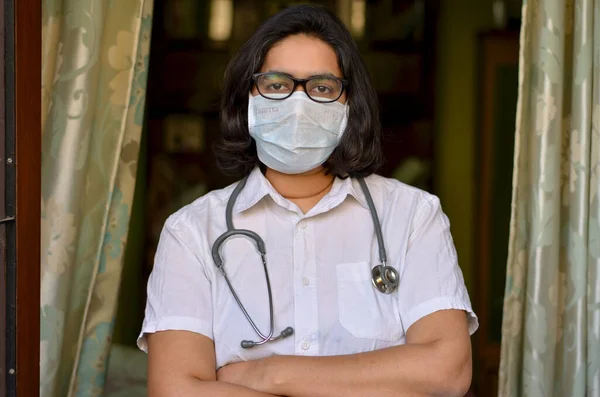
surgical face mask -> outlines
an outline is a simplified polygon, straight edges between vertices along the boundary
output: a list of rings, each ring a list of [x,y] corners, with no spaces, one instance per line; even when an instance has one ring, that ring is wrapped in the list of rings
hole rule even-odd
[[[266,166],[280,172],[288,174],[297,174],[309,171],[325,163],[339,143],[347,124],[348,114],[348,106],[339,102],[325,103],[318,103],[308,98],[304,92],[298,91],[285,100],[269,100],[259,95],[255,96],[250,95],[248,110],[248,120],[249,132],[256,142],[258,157]]]

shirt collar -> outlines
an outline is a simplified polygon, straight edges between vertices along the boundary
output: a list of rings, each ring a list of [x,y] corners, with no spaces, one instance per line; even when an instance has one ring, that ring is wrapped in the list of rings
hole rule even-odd
[[[270,189],[274,190],[262,173],[259,167],[255,167],[249,175],[245,186],[239,194],[234,207],[234,212],[237,213],[243,212],[257,204],[260,200],[270,193]]]
[[[234,207],[234,212],[239,213],[247,210],[254,206],[266,196],[270,196],[272,200],[279,205],[292,211],[295,211],[295,205],[278,193],[262,173],[259,167],[255,167],[248,177],[246,185],[239,194]],[[321,208],[320,212],[324,212],[340,204],[349,195],[358,201],[363,207],[368,209],[368,205],[364,195],[357,181],[351,178],[342,179],[336,178],[330,191],[317,205],[310,213]]]

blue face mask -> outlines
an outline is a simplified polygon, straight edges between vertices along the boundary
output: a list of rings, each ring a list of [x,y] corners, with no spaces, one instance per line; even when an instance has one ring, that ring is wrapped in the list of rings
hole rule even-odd
[[[261,162],[268,167],[280,172],[288,174],[297,174],[309,171],[325,163],[333,151],[338,145],[346,127],[348,118],[348,106],[339,102],[327,103],[318,103],[308,98],[304,92],[298,91],[285,100],[269,100],[259,95],[255,96],[250,95],[248,110],[248,125],[250,134],[256,142],[258,156]]]

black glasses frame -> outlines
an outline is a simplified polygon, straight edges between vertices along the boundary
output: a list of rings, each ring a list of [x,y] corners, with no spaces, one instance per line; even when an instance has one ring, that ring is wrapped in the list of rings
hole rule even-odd
[[[342,95],[346,89],[348,84],[348,80],[329,75],[315,76],[305,79],[297,79],[290,75],[285,73],[275,72],[265,72],[261,73],[256,73],[251,76],[259,94],[263,97],[270,100],[283,100],[288,98],[293,95],[296,90],[297,86],[302,86],[307,97],[317,103],[329,103],[336,102]],[[258,78],[267,75],[281,75],[286,77],[293,81],[294,85],[293,88],[287,96],[280,98],[270,98],[266,96],[261,92],[259,87],[257,83]],[[309,81],[316,79],[321,79],[323,78],[327,78],[335,80],[341,82],[341,89],[339,94],[337,98],[331,100],[323,101],[316,100],[311,97],[307,90],[306,85]]]

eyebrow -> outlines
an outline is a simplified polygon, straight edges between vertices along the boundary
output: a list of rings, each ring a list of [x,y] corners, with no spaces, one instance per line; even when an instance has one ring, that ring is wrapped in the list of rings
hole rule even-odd
[[[334,74],[330,72],[318,72],[315,74],[313,74],[307,77],[307,79],[311,78],[322,77],[332,77],[340,79],[343,77],[339,77]],[[268,72],[266,73],[276,73],[285,75],[293,78],[297,77],[293,75],[284,71],[271,69],[266,71]]]

